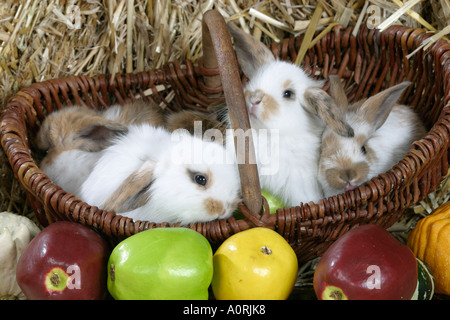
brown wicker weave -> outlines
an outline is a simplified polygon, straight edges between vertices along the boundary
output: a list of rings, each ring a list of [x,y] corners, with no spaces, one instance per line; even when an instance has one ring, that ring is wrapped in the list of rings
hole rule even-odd
[[[443,40],[436,42],[425,52],[420,50],[409,60],[405,57],[430,36],[424,30],[394,26],[382,33],[362,27],[356,38],[351,35],[352,29],[337,26],[305,55],[304,66],[306,72],[318,78],[327,78],[329,74],[336,73],[345,80],[346,89],[350,100],[358,100],[405,80],[413,83],[402,102],[412,105],[421,116],[429,130],[427,136],[414,144],[410,152],[393,168],[354,190],[315,203],[301,204],[297,207],[280,209],[270,216],[266,205],[262,206],[259,183],[254,166],[240,166],[245,202],[240,207],[246,219],[230,219],[194,224],[190,226],[204,235],[214,244],[219,244],[231,235],[254,226],[262,226],[274,229],[286,238],[295,250],[300,261],[305,261],[320,255],[335,240],[351,228],[360,224],[373,223],[388,227],[401,217],[405,209],[423,199],[439,185],[448,172],[450,116],[450,45]],[[174,91],[176,95],[166,109],[172,112],[186,108],[206,111],[208,105],[225,97],[233,119],[233,126],[249,127],[238,69],[227,28],[221,16],[215,10],[204,14],[203,58],[199,62],[168,63],[163,68],[142,73],[117,75],[112,82],[106,74],[95,77],[77,76],[37,83],[21,90],[10,99],[1,117],[1,142],[15,175],[27,192],[29,201],[40,221],[45,224],[60,220],[72,220],[89,226],[102,233],[114,242],[148,228],[169,227],[167,223],[158,224],[133,220],[90,206],[56,185],[39,169],[37,151],[32,141],[43,119],[53,111],[74,104],[83,104],[96,109],[106,108],[113,103],[123,103],[138,96],[164,104],[168,92]],[[294,61],[302,40],[298,37],[284,40],[281,44],[270,44],[271,51],[282,59]],[[152,96],[143,95],[146,89],[152,89]],[[163,85],[166,90],[156,91],[157,85]]]

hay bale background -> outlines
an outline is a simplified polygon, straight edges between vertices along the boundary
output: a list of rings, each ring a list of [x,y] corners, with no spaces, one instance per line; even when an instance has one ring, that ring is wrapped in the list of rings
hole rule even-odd
[[[35,82],[72,75],[88,75],[126,73],[160,68],[167,61],[195,60],[202,55],[201,36],[201,14],[212,7],[218,9],[226,19],[239,21],[240,26],[265,42],[277,41],[290,36],[305,33],[305,50],[312,39],[312,31],[321,30],[325,33],[338,23],[357,26],[363,23],[373,23],[376,18],[369,5],[376,5],[380,8],[381,20],[413,27],[422,27],[431,31],[442,31],[439,37],[448,33],[450,17],[450,0],[419,1],[411,0],[406,3],[414,5],[410,10],[396,18],[393,15],[403,3],[398,0],[348,0],[284,0],[259,1],[243,0],[212,1],[180,0],[142,1],[124,0],[19,0],[0,1],[0,108],[4,106],[9,98],[20,89]],[[21,214],[32,216],[22,189],[14,178],[8,162],[2,150],[0,150],[0,211],[11,211]],[[414,214],[425,214],[439,204],[449,199],[448,179],[440,189],[413,210]]]

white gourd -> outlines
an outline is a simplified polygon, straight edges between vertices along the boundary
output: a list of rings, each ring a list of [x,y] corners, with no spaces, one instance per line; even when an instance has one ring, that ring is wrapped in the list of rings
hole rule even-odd
[[[0,300],[5,299],[26,299],[26,298],[16,281],[16,264],[22,252],[29,243],[40,231],[39,227],[31,220],[24,216],[8,212],[0,212]]]

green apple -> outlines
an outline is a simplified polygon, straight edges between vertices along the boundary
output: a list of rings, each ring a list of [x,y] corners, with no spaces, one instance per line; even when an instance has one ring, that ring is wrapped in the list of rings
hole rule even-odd
[[[266,190],[262,189],[261,192],[262,196],[266,199],[269,205],[270,211],[271,215],[272,214],[276,213],[276,210],[280,208],[284,208],[285,206],[280,198],[272,194]]]
[[[196,231],[186,228],[157,228],[144,231],[131,236],[119,243],[113,250],[108,262],[108,272],[107,287],[112,297],[117,300],[162,300],[182,300],[186,299],[193,300],[208,300],[208,290],[213,274],[213,256],[211,247],[206,238]]]

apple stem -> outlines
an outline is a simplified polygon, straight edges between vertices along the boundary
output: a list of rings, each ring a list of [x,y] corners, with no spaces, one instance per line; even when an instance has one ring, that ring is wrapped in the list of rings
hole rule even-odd
[[[50,280],[53,286],[54,285],[55,287],[59,286],[59,285],[61,281],[60,277],[59,277],[58,273],[54,272],[51,277]]]
[[[342,292],[335,290],[337,291],[333,291],[330,295],[330,299],[331,298],[334,300],[342,300],[343,296]]]
[[[263,246],[262,248],[261,246],[261,251],[264,255],[268,255],[272,254],[272,250],[268,247],[267,246]]]

